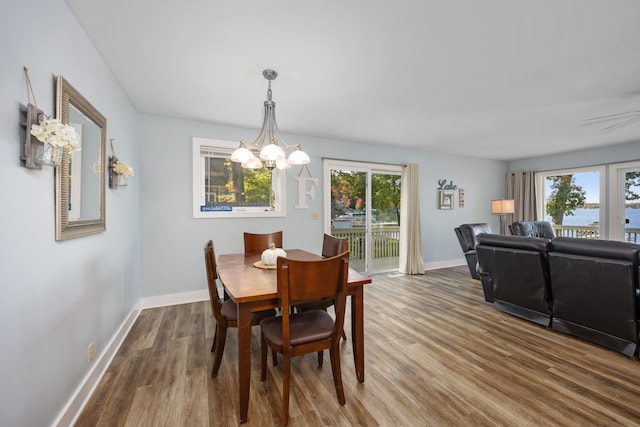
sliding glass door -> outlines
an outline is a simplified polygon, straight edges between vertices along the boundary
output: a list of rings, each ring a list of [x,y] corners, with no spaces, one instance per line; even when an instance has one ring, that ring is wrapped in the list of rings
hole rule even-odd
[[[629,163],[611,165],[610,174],[610,198],[611,202],[610,227],[610,239],[624,241],[640,244],[640,162],[631,162]]]
[[[400,166],[329,160],[324,161],[325,199],[325,232],[334,236],[349,239],[350,266],[360,272],[372,272],[398,269],[400,234],[400,190],[402,170]]]

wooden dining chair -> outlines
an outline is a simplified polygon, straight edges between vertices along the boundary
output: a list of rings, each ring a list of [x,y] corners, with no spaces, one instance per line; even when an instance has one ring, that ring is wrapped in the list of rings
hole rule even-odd
[[[335,256],[348,251],[348,240],[343,238],[338,238],[331,235],[325,233],[323,236],[322,255],[323,258],[327,258]]]
[[[335,256],[348,251],[348,240],[346,239],[334,237],[325,233],[323,237],[322,254],[323,259]],[[314,301],[307,303],[298,305],[295,307],[295,311],[305,311],[315,309],[320,309],[325,310],[333,304],[333,300],[323,300],[319,301]],[[320,365],[322,365],[323,352],[319,352],[318,355]],[[346,333],[343,332],[342,336],[345,341],[346,339]]]
[[[244,253],[261,253],[270,247],[271,243],[274,243],[276,248],[282,248],[282,244],[283,231],[277,231],[277,232],[261,234],[256,234],[244,232]]]
[[[266,381],[268,348],[283,354],[283,393],[282,424],[288,424],[291,358],[302,355],[329,349],[334,384],[340,405],[345,405],[345,399],[341,376],[339,342],[343,329],[346,300],[349,254],[346,252],[334,257],[312,261],[294,260],[282,257],[277,259],[277,293],[282,305],[282,316],[265,319],[260,322],[261,332],[261,380]],[[311,310],[290,314],[290,307],[304,302],[321,300],[328,299],[335,302],[335,319],[324,310]]]
[[[211,351],[214,352],[214,361],[211,375],[212,379],[216,377],[220,366],[224,350],[226,338],[227,328],[233,327],[237,327],[237,307],[234,301],[228,299],[224,301],[220,299],[217,287],[218,275],[214,248],[212,240],[209,240],[204,247],[205,260],[208,284],[211,306],[216,325]],[[258,325],[260,321],[266,318],[275,316],[275,309],[251,313],[251,326]]]

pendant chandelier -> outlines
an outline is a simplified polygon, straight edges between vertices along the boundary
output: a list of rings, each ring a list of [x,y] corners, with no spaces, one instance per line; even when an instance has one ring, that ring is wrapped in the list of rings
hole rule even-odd
[[[275,103],[272,99],[271,81],[276,79],[278,73],[272,69],[263,70],[263,76],[269,81],[267,94],[267,98],[264,102],[264,118],[261,130],[253,143],[241,141],[239,147],[231,154],[231,161],[241,163],[242,167],[253,169],[264,167],[271,171],[275,168],[282,169],[289,168],[293,165],[302,165],[310,163],[310,157],[303,151],[302,151],[299,144],[288,146],[279,132],[275,115]],[[288,158],[285,153],[287,149],[293,149]]]

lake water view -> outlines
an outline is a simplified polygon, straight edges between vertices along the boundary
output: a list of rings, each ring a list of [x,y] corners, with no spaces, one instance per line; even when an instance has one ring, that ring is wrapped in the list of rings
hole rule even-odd
[[[570,225],[583,226],[592,224],[599,221],[599,208],[593,209],[575,209],[573,216],[564,215],[563,225]],[[629,221],[625,228],[640,228],[640,209],[636,208],[625,208],[625,216]],[[551,217],[547,217],[547,221],[551,221]]]

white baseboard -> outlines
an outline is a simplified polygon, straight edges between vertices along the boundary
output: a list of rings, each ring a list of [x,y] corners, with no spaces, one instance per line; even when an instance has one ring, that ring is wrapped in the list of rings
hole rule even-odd
[[[163,295],[159,296],[144,298],[140,300],[140,305],[142,309],[168,306],[173,305],[189,303],[207,300],[209,300],[209,295],[208,290],[195,291],[182,293]]]
[[[91,396],[113,359],[137,318],[141,310],[137,303],[124,320],[112,338],[71,397],[52,425],[53,426],[65,427],[74,425],[81,412]]]
[[[432,270],[437,269],[457,266],[466,265],[466,261],[464,257],[459,259],[455,259],[442,261],[433,262],[425,264],[425,270]]]

